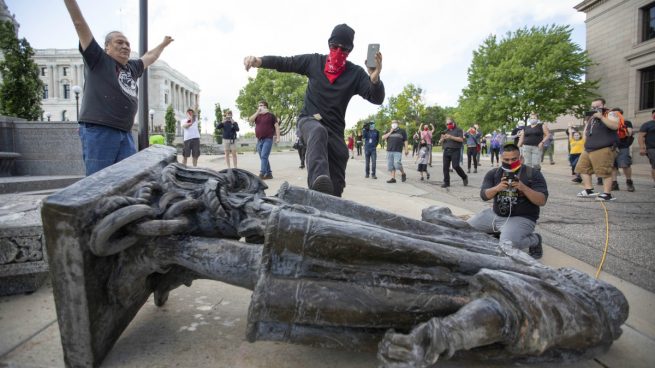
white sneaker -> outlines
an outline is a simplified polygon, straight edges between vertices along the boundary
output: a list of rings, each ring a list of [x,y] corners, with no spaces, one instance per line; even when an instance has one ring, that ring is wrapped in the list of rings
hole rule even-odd
[[[583,190],[577,194],[577,197],[582,197],[586,198],[595,197],[599,195],[599,193],[597,192],[588,193],[586,190]]]
[[[596,200],[601,201],[612,201],[616,199],[615,197],[611,196],[611,194],[607,193],[600,193],[596,198]]]

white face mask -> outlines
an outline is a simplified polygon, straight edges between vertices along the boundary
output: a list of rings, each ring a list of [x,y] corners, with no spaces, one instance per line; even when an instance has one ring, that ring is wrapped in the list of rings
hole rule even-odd
[[[391,128],[395,130],[397,127],[398,129],[398,124],[394,123],[392,123],[391,126]]]
[[[531,125],[536,125],[538,121],[537,119],[529,119],[528,122]]]

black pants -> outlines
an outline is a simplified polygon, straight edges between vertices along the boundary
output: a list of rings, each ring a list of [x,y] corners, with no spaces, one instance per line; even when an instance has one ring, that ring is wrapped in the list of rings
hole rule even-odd
[[[302,140],[305,144],[306,149],[305,160],[308,177],[308,186],[310,189],[316,178],[322,175],[326,175],[330,177],[333,185],[333,194],[340,198],[345,186],[345,176],[346,168],[349,158],[349,151],[343,139],[343,131],[339,137],[327,129],[318,121],[312,118],[304,117],[299,120],[298,124]]]
[[[500,148],[491,148],[491,162],[492,166],[494,162],[494,156],[497,164],[499,164],[499,156]]]
[[[449,170],[452,163],[453,168],[462,179],[468,178],[460,166],[460,155],[461,153],[460,148],[445,148],[443,155],[443,167],[444,183],[450,186],[450,174]]]
[[[300,166],[303,167],[305,166],[305,159],[306,149],[304,144],[302,144],[298,146],[298,152],[300,160]]]
[[[471,161],[473,158],[474,167],[477,171],[478,161],[478,156],[477,147],[467,147],[467,163],[468,169],[470,172],[471,166]]]

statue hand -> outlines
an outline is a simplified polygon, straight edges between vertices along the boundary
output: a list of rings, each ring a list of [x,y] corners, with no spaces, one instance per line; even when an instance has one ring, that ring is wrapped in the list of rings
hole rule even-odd
[[[377,356],[380,363],[379,367],[392,368],[408,368],[412,367],[423,368],[431,367],[438,361],[439,355],[446,348],[440,349],[436,347],[443,344],[433,344],[431,336],[434,336],[433,330],[436,325],[430,321],[416,326],[408,335],[389,330],[385,335],[383,339],[378,346],[378,352]]]

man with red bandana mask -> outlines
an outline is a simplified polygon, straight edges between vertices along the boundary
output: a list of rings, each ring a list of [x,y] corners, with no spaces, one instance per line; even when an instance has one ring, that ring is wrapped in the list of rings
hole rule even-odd
[[[247,71],[252,67],[274,69],[281,72],[293,72],[308,77],[308,84],[304,99],[304,105],[298,121],[298,129],[301,139],[306,145],[305,161],[308,175],[308,185],[310,189],[340,197],[345,186],[345,173],[349,155],[343,139],[345,126],[345,114],[349,101],[356,94],[379,106],[384,101],[385,91],[380,75],[382,64],[382,55],[378,52],[376,56],[376,68],[368,68],[368,73],[361,67],[346,60],[353,48],[354,30],[344,23],[334,28],[328,41],[329,55],[313,54],[298,55],[290,57],[268,56],[259,57],[247,56],[244,60],[244,65]]]
[[[449,116],[446,120],[446,131],[442,133],[439,142],[442,146],[443,150],[443,170],[444,180],[441,186],[443,188],[448,188],[450,185],[450,168],[451,164],[456,173],[462,178],[464,187],[468,185],[468,177],[464,172],[460,165],[461,150],[463,146],[464,139],[462,130],[456,126],[454,119]]]
[[[548,195],[547,184],[541,172],[530,167],[521,165],[519,147],[512,142],[504,144],[504,150],[502,154],[502,167],[492,169],[486,174],[481,187],[480,196],[485,201],[494,199],[493,208],[484,210],[468,220],[469,225],[478,230],[488,233],[500,233],[500,242],[510,241],[515,248],[526,249],[531,256],[538,259],[543,255],[541,235],[534,231],[540,211],[539,207],[545,205]]]

